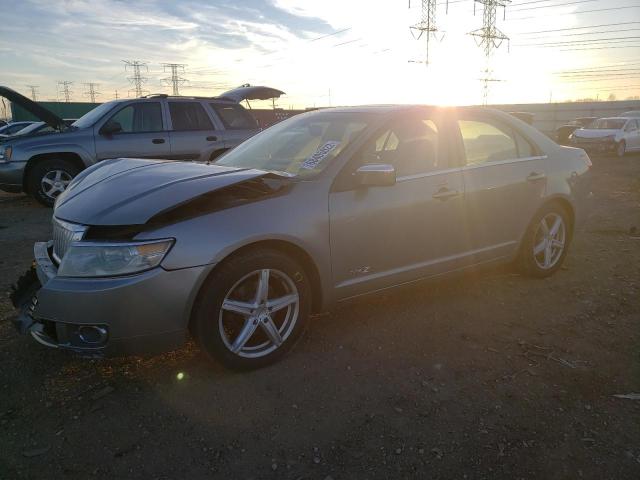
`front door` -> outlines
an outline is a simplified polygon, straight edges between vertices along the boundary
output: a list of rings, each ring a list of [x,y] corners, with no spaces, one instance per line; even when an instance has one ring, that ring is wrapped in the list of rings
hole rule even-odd
[[[96,159],[100,160],[112,158],[127,157],[159,159],[169,158],[170,152],[169,136],[163,121],[161,102],[148,101],[127,104],[117,111],[105,122],[100,125],[95,133]],[[107,135],[101,134],[99,128],[110,122],[116,122],[122,127],[120,131]]]
[[[362,187],[357,185],[341,187],[331,192],[329,202],[333,278],[340,299],[453,269],[460,255],[466,250],[463,217],[464,187],[460,168],[451,164],[447,146],[445,122],[438,116],[427,111],[420,113],[414,112],[394,121],[370,138],[347,166],[344,174],[349,174],[363,164],[370,163],[390,164],[395,168],[397,179],[395,185]]]
[[[466,163],[463,171],[466,199],[466,224],[477,262],[508,256],[515,253],[521,237],[539,206],[546,191],[546,169],[547,157],[538,153],[533,145],[523,135],[505,122],[482,113],[466,114],[462,112],[457,121]]]

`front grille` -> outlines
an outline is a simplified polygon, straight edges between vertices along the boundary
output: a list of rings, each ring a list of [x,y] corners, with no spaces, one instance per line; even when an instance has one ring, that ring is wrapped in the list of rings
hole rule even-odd
[[[72,243],[78,241],[82,240],[87,229],[87,227],[83,225],[75,224],[63,221],[53,217],[53,257],[59,264]]]

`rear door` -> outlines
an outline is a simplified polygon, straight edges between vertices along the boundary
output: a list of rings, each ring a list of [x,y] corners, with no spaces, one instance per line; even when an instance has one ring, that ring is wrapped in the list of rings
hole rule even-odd
[[[464,231],[464,190],[461,169],[451,161],[446,120],[430,111],[420,113],[412,112],[393,121],[370,138],[342,173],[330,194],[330,227],[333,274],[338,296],[342,298],[454,269],[468,248]],[[347,178],[360,166],[367,163],[392,164],[396,171],[396,185],[364,187],[347,183],[342,186],[341,178]]]
[[[97,160],[122,157],[151,158],[165,159],[169,157],[170,153],[169,135],[163,118],[161,101],[144,101],[125,104],[114,112],[110,117],[96,125],[95,137],[96,155]],[[107,135],[101,134],[100,129],[106,122],[118,122],[123,129],[119,132]]]
[[[224,133],[221,127],[216,125],[219,120],[211,117],[200,101],[170,100],[168,102],[171,125],[170,135],[171,143],[171,157],[178,160],[199,161],[208,161],[215,152],[224,149]]]
[[[463,175],[466,198],[465,204],[467,232],[473,248],[476,263],[513,254],[517,248],[520,238],[540,204],[546,189],[546,156],[539,153],[532,142],[506,122],[487,114],[460,112],[457,121],[464,159]]]
[[[214,113],[220,120],[224,126],[225,130],[225,141],[224,145],[225,149],[232,149],[248,138],[256,134],[259,130],[256,120],[253,117],[244,107],[237,103],[230,103],[212,102],[208,104]]]

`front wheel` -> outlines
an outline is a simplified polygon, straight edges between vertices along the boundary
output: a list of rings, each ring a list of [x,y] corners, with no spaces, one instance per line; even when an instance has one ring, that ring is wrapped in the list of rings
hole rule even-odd
[[[311,303],[309,283],[304,269],[295,261],[278,251],[266,250],[256,250],[228,260],[217,269],[203,286],[192,320],[192,330],[200,346],[206,354],[232,369],[255,369],[271,364],[291,349],[307,326]]]
[[[547,277],[556,272],[561,266],[567,253],[572,234],[570,221],[566,209],[555,203],[544,207],[535,215],[526,232],[521,247],[519,262],[521,269],[525,274],[536,277]]]
[[[616,151],[616,155],[620,158],[624,156],[626,152],[626,144],[624,140],[621,140],[617,146]]]
[[[79,173],[79,169],[71,162],[67,160],[57,159],[47,159],[36,164],[30,171],[28,175],[27,182],[28,192],[40,203],[48,207],[52,207],[57,197],[63,192],[74,177]]]

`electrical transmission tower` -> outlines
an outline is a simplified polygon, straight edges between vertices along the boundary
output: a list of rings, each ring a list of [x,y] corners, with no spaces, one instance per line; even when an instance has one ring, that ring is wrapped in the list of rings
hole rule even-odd
[[[65,102],[68,103],[70,102],[70,98],[73,92],[71,91],[69,87],[73,84],[73,82],[64,80],[66,81],[58,81],[57,84],[58,88],[62,90],[62,94],[64,95]]]
[[[141,69],[144,68],[148,72],[147,62],[144,62],[136,60],[122,60],[125,64],[125,71],[131,69],[133,73],[133,76],[128,78],[134,87],[128,92],[135,91],[136,97],[141,97],[146,90],[143,90],[143,85],[149,80],[141,74]]]
[[[491,77],[492,72],[489,67],[489,61],[493,51],[501,46],[504,41],[508,42],[509,37],[496,27],[497,15],[497,10],[500,6],[504,10],[511,0],[474,0],[474,15],[477,2],[483,5],[483,27],[468,33],[475,38],[476,43],[484,49],[486,65],[484,78],[479,79],[483,82],[483,104],[487,105],[489,88],[489,83],[499,81]]]
[[[188,80],[184,78],[179,76],[180,71],[184,73],[185,64],[163,63],[162,65],[165,72],[169,69],[172,76],[161,79],[162,84],[167,86],[170,85],[172,86],[172,94],[175,96],[179,96],[179,86],[185,84]]]
[[[26,85],[26,87],[30,89],[31,93],[31,97],[33,101],[37,101],[37,95],[39,86],[35,85]]]
[[[420,21],[416,24],[409,27],[412,34],[416,40],[420,40],[424,35],[426,39],[426,56],[424,61],[410,61],[413,63],[422,63],[429,64],[429,48],[430,38],[436,38],[438,30],[436,23],[436,10],[437,0],[421,0],[421,12]],[[446,1],[447,14],[448,12],[448,0]],[[409,8],[411,8],[411,4],[409,0]],[[445,35],[443,34],[440,40]]]
[[[91,82],[88,83],[84,83],[83,85],[88,89],[84,92],[84,95],[90,98],[91,103],[96,103],[96,96],[98,96],[102,94],[94,89],[99,86],[99,84]]]

